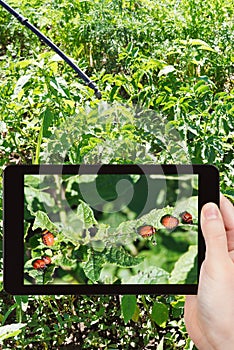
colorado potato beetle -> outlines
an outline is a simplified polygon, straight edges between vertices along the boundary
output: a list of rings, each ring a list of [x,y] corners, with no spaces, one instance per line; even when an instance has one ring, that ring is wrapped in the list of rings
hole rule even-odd
[[[193,220],[191,219],[193,219],[191,214],[186,211],[185,211],[181,213],[180,216],[182,220],[182,223],[191,224],[193,224]]]
[[[149,225],[144,225],[137,228],[138,235],[139,234],[144,238],[152,236],[154,234],[156,234],[156,230],[153,226]]]
[[[54,235],[50,232],[47,230],[46,230],[42,232],[42,240],[44,244],[48,246],[52,246],[54,243]]]
[[[164,227],[170,230],[171,230],[177,227],[179,223],[179,220],[175,217],[171,215],[166,215],[161,218],[161,222]]]
[[[40,269],[44,269],[46,266],[46,264],[44,260],[42,259],[38,259],[36,260],[32,263],[33,267],[33,268],[38,270]]]

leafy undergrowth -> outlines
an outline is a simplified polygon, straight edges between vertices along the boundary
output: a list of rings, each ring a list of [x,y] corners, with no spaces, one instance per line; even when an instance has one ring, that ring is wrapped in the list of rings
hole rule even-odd
[[[130,1],[40,1],[9,0],[9,4],[16,8],[75,60],[78,64],[98,85],[104,97],[101,103],[94,98],[93,92],[79,80],[64,62],[2,8],[0,8],[0,90],[0,165],[3,169],[7,164],[55,163],[181,163],[215,164],[220,172],[220,185],[223,193],[234,202],[233,175],[234,118],[233,61],[234,5],[233,0],[163,1],[136,0]],[[129,296],[122,299],[116,296],[40,296],[11,297],[2,291],[0,302],[0,320],[4,328],[0,328],[0,343],[3,349],[92,349],[103,350],[126,349],[155,349],[160,350],[195,349],[184,328],[183,317],[184,296],[137,296]],[[2,203],[0,203],[0,216],[2,229]],[[2,184],[0,184],[0,201],[2,201]],[[57,239],[60,250],[60,240],[59,235]],[[38,230],[46,228],[38,225]],[[2,252],[2,238],[0,248]]]
[[[67,297],[61,296],[44,296],[38,297],[28,296],[11,298],[2,291],[1,296],[4,303],[4,309],[9,308],[8,322],[13,321],[17,316],[21,332],[12,340],[5,341],[4,349],[21,348],[28,349],[35,348],[39,350],[49,349],[53,350],[60,349],[95,349],[100,350],[129,349],[193,349],[192,343],[188,338],[182,318],[184,301],[184,296],[163,296],[156,298],[152,296],[71,296]]]

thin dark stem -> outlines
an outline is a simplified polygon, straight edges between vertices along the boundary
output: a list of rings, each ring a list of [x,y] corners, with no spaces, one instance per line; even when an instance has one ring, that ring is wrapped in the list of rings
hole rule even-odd
[[[27,27],[43,41],[53,50],[67,63],[75,70],[78,75],[86,84],[88,86],[94,90],[95,94],[98,99],[101,99],[101,94],[97,87],[81,69],[67,56],[48,38],[29,22],[28,23],[28,19],[18,13],[11,7],[7,4],[4,1],[0,0],[0,5],[1,5],[10,13],[14,16],[16,17],[19,22]]]

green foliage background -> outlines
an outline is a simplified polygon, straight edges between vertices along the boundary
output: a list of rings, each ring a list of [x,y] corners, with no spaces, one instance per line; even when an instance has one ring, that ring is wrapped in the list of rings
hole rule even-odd
[[[36,163],[48,161],[48,150],[53,156],[49,161],[55,163],[63,161],[70,163],[94,162],[127,163],[132,162],[185,163],[189,161],[180,151],[183,143],[192,163],[208,163],[216,165],[220,171],[221,189],[232,201],[234,197],[233,180],[234,109],[233,105],[234,57],[234,4],[233,0],[180,0],[151,1],[147,0],[43,1],[10,0],[9,2],[73,58],[78,64],[98,85],[103,94],[103,100],[115,104],[123,104],[130,107],[119,111],[117,123],[113,124],[113,115],[104,126],[93,112],[99,103],[93,96],[93,92],[74,76],[74,72],[32,34],[0,7],[0,164],[2,168],[11,163]],[[4,328],[0,328],[0,339],[3,349],[66,349],[70,341],[78,349],[195,349],[187,335],[183,320],[184,296],[126,296],[122,298],[117,296],[39,296],[12,297],[1,290],[0,319]],[[135,118],[135,106],[152,111],[154,116],[149,121],[143,112],[140,118]],[[168,141],[173,130],[177,130],[182,141],[176,146]],[[153,134],[156,126],[151,124],[158,124],[158,120],[163,121],[164,128]],[[104,154],[98,153],[98,145],[104,142]],[[77,122],[77,129],[75,134],[70,126]],[[2,204],[0,214],[2,219]]]

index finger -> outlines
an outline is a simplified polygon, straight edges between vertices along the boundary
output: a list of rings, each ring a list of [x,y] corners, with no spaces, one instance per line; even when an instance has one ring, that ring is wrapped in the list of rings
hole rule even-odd
[[[220,209],[223,219],[227,235],[228,249],[229,251],[234,250],[234,207],[230,201],[222,194],[221,193],[220,200]]]

